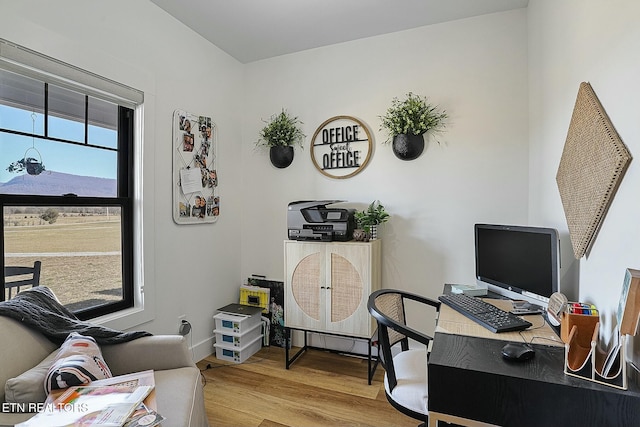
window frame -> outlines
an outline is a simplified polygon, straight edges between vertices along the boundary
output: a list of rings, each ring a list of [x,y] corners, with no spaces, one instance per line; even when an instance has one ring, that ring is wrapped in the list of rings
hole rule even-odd
[[[56,196],[0,194],[0,212],[4,212],[4,206],[119,206],[121,211],[122,300],[108,303],[74,312],[82,320],[93,319],[120,312],[136,307],[136,279],[135,258],[141,253],[136,242],[141,235],[141,230],[135,229],[142,224],[136,219],[135,204],[136,178],[142,179],[135,167],[136,135],[139,130],[136,121],[142,119],[137,112],[142,108],[144,96],[141,92],[120,84],[0,39],[0,69],[42,81],[45,85],[54,84],[85,94],[85,101],[88,96],[118,104],[117,161],[117,197]],[[4,215],[0,222],[0,266],[4,272]],[[79,143],[35,134],[35,138],[46,139],[60,143]],[[88,144],[85,137],[85,142],[78,145],[114,151],[113,148],[97,147]],[[28,134],[3,129],[3,132],[32,136]],[[4,290],[4,273],[0,282]],[[88,125],[85,111],[85,127]],[[0,300],[5,300],[3,291]],[[143,290],[140,283],[139,291]],[[45,118],[48,113],[45,108]]]
[[[131,224],[132,220],[132,203],[130,199],[125,197],[109,198],[91,197],[57,196],[11,195],[0,194],[0,211],[3,212],[5,207],[41,207],[76,206],[99,207],[119,207],[121,212],[122,290],[122,300],[107,303],[73,312],[80,320],[86,320],[134,307],[133,255],[132,244],[126,244],[127,241],[132,242],[133,240]],[[1,221],[0,236],[1,255],[0,264],[4,270],[4,215]],[[3,290],[5,278],[3,274],[1,281]],[[0,301],[4,299],[4,291],[0,295]]]

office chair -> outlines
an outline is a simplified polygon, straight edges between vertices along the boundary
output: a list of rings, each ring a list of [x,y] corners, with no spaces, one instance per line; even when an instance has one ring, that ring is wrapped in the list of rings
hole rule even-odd
[[[33,267],[15,266],[5,266],[4,270],[5,282],[5,290],[9,292],[5,295],[6,300],[12,299],[12,289],[16,287],[16,293],[20,292],[20,288],[24,286],[30,286],[35,287],[39,285],[41,265],[41,261],[35,261]],[[22,276],[30,276],[26,278]]]
[[[385,370],[384,381],[386,397],[390,404],[396,409],[404,414],[421,421],[426,425],[428,417],[428,410],[427,399],[428,395],[427,374],[427,349],[432,337],[414,329],[407,325],[405,314],[405,300],[412,300],[423,305],[427,308],[435,309],[434,314],[438,312],[440,307],[440,302],[404,291],[391,289],[382,289],[372,293],[368,300],[368,309],[373,318],[377,321],[378,329],[378,343],[381,354],[380,361]],[[409,349],[409,338],[425,345],[426,349]],[[399,348],[394,348],[395,344],[400,344]]]

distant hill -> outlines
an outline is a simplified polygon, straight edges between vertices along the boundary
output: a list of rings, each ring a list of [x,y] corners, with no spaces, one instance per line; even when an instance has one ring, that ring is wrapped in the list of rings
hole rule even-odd
[[[113,179],[100,178],[76,175],[50,171],[45,171],[37,176],[33,176],[26,174],[17,176],[6,183],[0,183],[0,194],[29,194],[52,195],[59,195],[71,193],[81,196],[112,197],[117,194],[117,181]]]

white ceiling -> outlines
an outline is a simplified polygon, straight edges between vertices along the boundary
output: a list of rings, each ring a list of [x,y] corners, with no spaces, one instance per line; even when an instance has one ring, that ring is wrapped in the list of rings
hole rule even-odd
[[[150,0],[155,4],[208,40],[241,62],[245,63],[308,49],[404,30],[437,23],[514,9],[527,7],[529,0]]]

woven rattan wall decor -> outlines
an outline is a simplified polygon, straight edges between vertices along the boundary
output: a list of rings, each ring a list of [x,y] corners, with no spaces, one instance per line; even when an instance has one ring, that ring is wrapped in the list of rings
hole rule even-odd
[[[568,132],[556,177],[576,260],[586,255],[591,248],[609,207],[631,159],[630,153],[620,138],[590,84],[583,81],[580,85]]]

